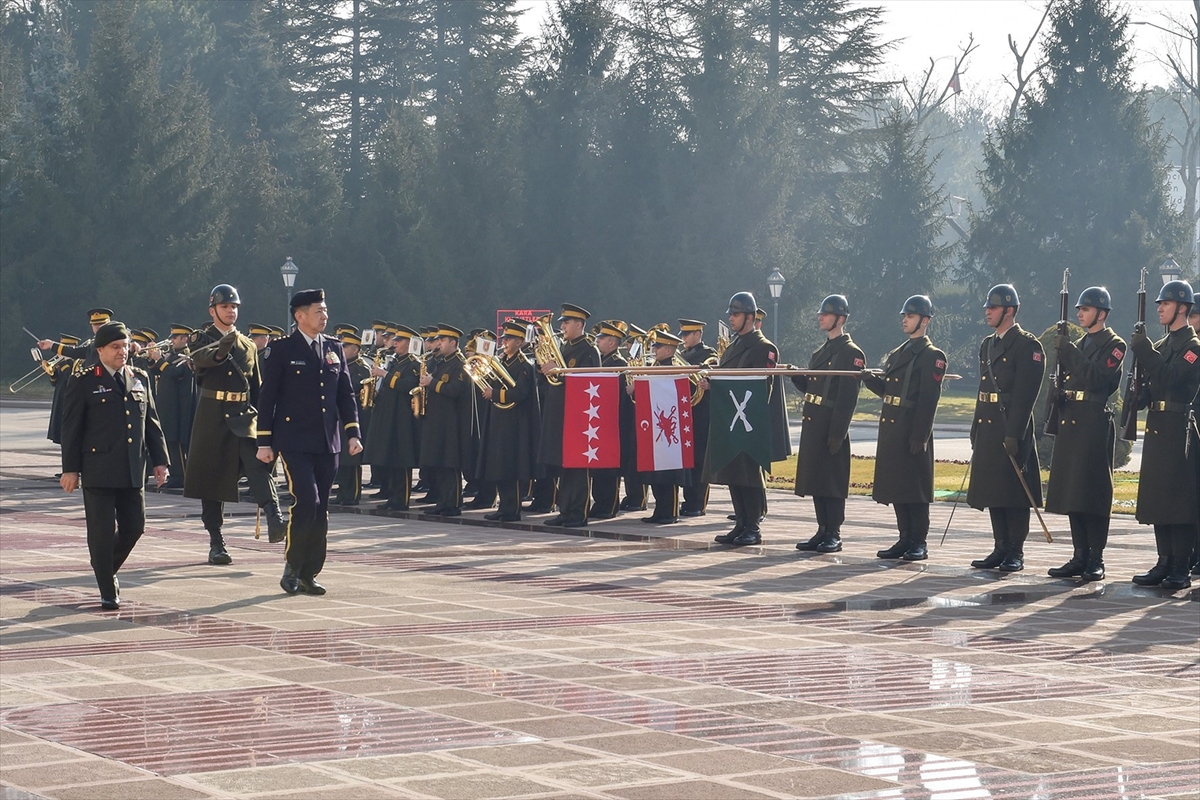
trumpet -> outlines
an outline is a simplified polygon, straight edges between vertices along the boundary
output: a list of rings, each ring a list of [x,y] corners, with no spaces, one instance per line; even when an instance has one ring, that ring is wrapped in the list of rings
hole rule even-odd
[[[551,326],[550,321],[553,316],[548,314],[538,318],[535,322],[538,334],[534,343],[535,356],[539,364],[552,363],[556,368],[565,369],[566,364],[561,352],[557,337]],[[551,375],[546,377],[550,384],[555,386],[562,385],[563,378]]]
[[[493,356],[476,353],[466,358],[463,369],[475,385],[481,390],[492,387],[494,383],[501,383],[510,388],[515,387],[515,381],[499,359]],[[499,408],[511,408],[515,403],[497,404]]]
[[[17,393],[31,385],[44,375],[53,376],[55,368],[67,358],[57,355],[48,360],[42,358],[39,353],[36,367],[10,384],[8,388],[11,393]]]

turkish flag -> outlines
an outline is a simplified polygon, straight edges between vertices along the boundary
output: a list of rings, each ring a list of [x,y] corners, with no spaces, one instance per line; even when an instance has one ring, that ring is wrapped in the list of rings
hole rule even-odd
[[[563,435],[563,454],[562,467],[567,468],[618,468],[620,464],[619,407],[620,374],[574,374],[565,377],[565,405]]]
[[[693,468],[695,461],[693,420],[691,402],[691,386],[688,378],[675,376],[657,376],[634,380],[636,414],[638,471],[652,472]]]

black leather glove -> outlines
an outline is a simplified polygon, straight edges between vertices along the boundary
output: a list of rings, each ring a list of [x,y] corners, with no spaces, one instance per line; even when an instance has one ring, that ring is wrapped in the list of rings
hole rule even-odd
[[[1053,343],[1055,349],[1059,351],[1067,349],[1070,345],[1070,340],[1068,335],[1064,334],[1056,334]]]
[[[219,340],[217,349],[215,355],[217,360],[223,360],[228,354],[237,339],[237,333],[235,329],[232,329]]]
[[[926,443],[924,442],[910,441],[910,454],[919,454],[926,451]]]
[[[1016,458],[1019,450],[1019,442],[1017,438],[1013,437],[1005,437],[1003,444],[1004,448],[1008,454],[1014,458]]]
[[[843,443],[843,439],[830,437],[828,441],[828,446],[830,454],[836,454],[841,448]]]

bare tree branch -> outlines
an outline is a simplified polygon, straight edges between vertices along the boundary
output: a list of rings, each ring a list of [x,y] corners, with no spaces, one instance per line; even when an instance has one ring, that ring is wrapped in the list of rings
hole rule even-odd
[[[1014,96],[1010,106],[1007,119],[1010,123],[1015,119],[1022,100],[1030,83],[1047,65],[1044,59],[1036,64],[1027,75],[1023,72],[1025,62],[1053,6],[1054,0],[1047,0],[1042,17],[1023,49],[1018,49],[1016,42],[1011,34],[1008,35],[1008,45],[1016,60],[1016,80],[1015,84],[1006,77],[1005,81],[1014,91]]]

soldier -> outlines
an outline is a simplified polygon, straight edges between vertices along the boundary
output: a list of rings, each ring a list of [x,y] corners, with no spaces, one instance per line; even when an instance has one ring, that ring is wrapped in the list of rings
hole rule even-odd
[[[618,509],[622,511],[646,511],[648,495],[647,489],[637,468],[637,447],[635,410],[631,398],[622,392],[621,443],[621,476],[624,487],[624,496]],[[625,323],[626,342],[630,343],[630,349],[634,341],[646,342],[647,331],[631,323]],[[623,356],[627,363],[635,363],[629,350]],[[639,352],[636,361],[644,362],[646,354]],[[704,451],[697,449],[696,452],[701,459]]]
[[[686,469],[664,470],[641,473],[641,480],[650,486],[655,502],[655,507],[650,517],[642,518],[642,522],[653,524],[673,524],[679,521],[679,487],[690,485],[691,471]],[[684,341],[667,330],[654,330],[652,344],[655,360],[654,366],[669,366],[673,364],[677,349]],[[627,394],[632,395],[635,389],[631,383],[627,389]]]
[[[73,362],[71,358],[59,355],[59,361],[47,371],[49,379],[54,388],[52,399],[51,412],[48,425],[47,438],[55,444],[61,444],[61,423],[62,401],[73,367]],[[76,336],[64,333],[59,335],[59,344],[65,347],[75,347],[81,343],[81,339]]]
[[[228,284],[219,284],[210,293],[210,324],[192,334],[189,344],[195,376],[197,398],[184,481],[184,496],[202,500],[201,519],[210,538],[208,562],[215,565],[231,564],[232,559],[226,548],[222,533],[224,502],[239,502],[238,478],[245,475],[256,503],[266,514],[269,542],[283,542],[286,534],[286,523],[279,508],[276,488],[268,467],[256,458],[257,412],[261,379],[258,358],[252,341],[235,329],[241,302],[237,290]]]
[[[359,422],[360,438],[367,438],[373,408],[363,406],[365,383],[373,380],[370,366],[361,355],[361,340],[356,327],[348,325],[339,336],[350,377]],[[362,452],[350,454],[348,429],[343,427],[339,463],[336,480],[338,493],[333,501],[337,505],[350,506],[359,505],[362,489]]]
[[[1104,576],[1103,552],[1108,536],[1113,490],[1112,476],[1116,430],[1113,412],[1107,400],[1119,388],[1126,343],[1107,326],[1106,321],[1111,308],[1110,294],[1104,287],[1089,287],[1080,294],[1076,305],[1078,322],[1086,331],[1085,336],[1073,344],[1066,334],[1056,334],[1054,343],[1064,379],[1060,392],[1059,424],[1054,443],[1046,501],[1046,511],[1068,515],[1074,554],[1065,565],[1047,570],[1050,577],[1081,577],[1085,582],[1102,580]]]
[[[99,327],[93,340],[98,362],[86,368],[82,360],[77,360],[64,403],[62,434],[62,472],[59,485],[69,494],[82,482],[90,559],[100,592],[102,609],[113,610],[119,607],[119,585],[116,575],[145,529],[144,481],[147,461],[151,461],[157,486],[166,480],[168,460],[163,437],[149,388],[149,376],[140,369],[127,366],[128,331],[122,323],[111,321]]]
[[[430,372],[440,360],[434,342],[437,337],[438,325],[424,327],[420,328],[422,361],[426,372]],[[411,501],[419,505],[438,505],[438,500],[435,494],[431,471],[423,465],[419,467],[417,483],[413,492],[424,491],[426,496]],[[424,416],[417,419],[418,429],[424,425]]]
[[[272,340],[273,330],[270,326],[256,323],[251,323],[248,327],[248,332],[247,334],[254,344],[260,359],[264,357],[269,357],[269,352],[267,349]]]
[[[559,375],[557,386],[553,381],[547,386],[542,413],[542,435],[539,447],[539,460],[545,467],[548,475],[558,475],[557,503],[560,514],[546,521],[545,525],[572,528],[586,527],[590,496],[589,469],[563,467],[563,431],[565,419],[565,378]],[[563,339],[560,353],[568,369],[600,366],[600,353],[585,335],[586,321],[591,314],[581,307],[573,304],[563,304],[561,314],[558,319]],[[538,365],[540,372],[547,377],[556,366],[552,361]]]
[[[729,533],[716,536],[715,541],[722,544],[741,546],[762,544],[760,525],[765,509],[765,483],[762,468],[745,453],[741,453],[715,472],[711,470],[707,453],[702,478],[707,483],[728,485],[734,509],[735,526]],[[730,331],[738,336],[727,349],[716,369],[734,369],[774,368],[776,364],[770,343],[755,326],[756,300],[750,292],[738,292],[731,297],[727,309]],[[706,380],[701,380],[699,384],[706,392],[711,388]]]
[[[590,519],[610,519],[615,517],[619,511],[621,467],[603,469],[591,469],[592,504],[588,514]],[[595,342],[601,357],[601,367],[626,367],[629,363],[620,350],[626,327],[624,322],[619,320],[605,320],[599,324]],[[630,455],[635,459],[634,467],[636,471],[636,452],[632,443],[636,441],[633,417],[633,402],[627,393],[622,393],[620,401],[620,440],[622,467]]]
[[[697,517],[706,515],[709,486],[701,480],[703,471],[703,455],[707,450],[710,410],[707,394],[705,392],[693,406],[695,453],[699,455],[691,472],[689,485],[684,486],[680,515],[686,517]],[[718,362],[716,350],[703,342],[705,322],[691,319],[679,319],[679,336],[684,344],[680,355],[689,364],[695,366],[715,366]]]
[[[323,289],[297,291],[290,300],[296,331],[274,345],[272,357],[265,362],[260,397],[261,425],[257,431],[257,460],[266,466],[273,462],[278,450],[294,499],[288,524],[284,571],[279,583],[286,593],[326,594],[326,588],[316,581],[326,559],[329,497],[336,470],[344,431],[348,440],[347,455],[354,456],[362,451],[354,389],[341,345],[332,337],[323,335],[329,317]]]
[[[82,343],[71,344],[44,339],[38,341],[37,346],[44,351],[53,349],[55,355],[73,359],[84,359],[89,366],[95,362],[96,352],[92,338]],[[91,309],[87,312],[93,335],[97,332],[99,328],[111,319],[113,313],[109,308],[98,307]]]
[[[899,533],[899,540],[890,547],[877,552],[877,557],[884,559],[924,560],[928,557],[927,544],[930,505],[933,499],[934,446],[932,428],[947,365],[946,354],[931,344],[926,332],[934,312],[930,299],[923,295],[914,295],[906,300],[901,309],[901,328],[909,339],[885,357],[882,374],[864,373],[864,386],[883,399],[878,436],[872,498],[879,503],[893,505]]]
[[[848,430],[858,399],[858,380],[850,377],[793,376],[791,381],[804,393],[803,422],[794,493],[799,496],[812,495],[818,526],[817,531],[808,541],[797,543],[796,550],[830,553],[842,550],[840,528],[844,521],[850,474],[850,442]],[[862,370],[865,366],[865,356],[843,329],[850,312],[846,298],[841,295],[830,295],[824,299],[819,309],[817,319],[820,330],[826,335],[826,342],[811,356],[809,370]]]
[[[540,415],[536,386],[536,369],[521,349],[526,340],[527,321],[512,318],[505,323],[500,340],[503,351],[498,359],[514,382],[513,386],[497,383],[482,391],[482,398],[488,405],[484,418],[481,445],[476,473],[482,482],[495,488],[499,500],[499,511],[485,514],[484,518],[493,521],[511,522],[520,520],[523,488],[533,476],[540,430]]]
[[[1149,408],[1143,445],[1136,514],[1139,523],[1153,525],[1158,561],[1148,572],[1132,577],[1135,585],[1159,586],[1172,592],[1189,587],[1200,495],[1196,491],[1200,461],[1200,447],[1194,438],[1189,444],[1189,429],[1194,423],[1190,416],[1200,387],[1200,339],[1186,320],[1195,300],[1192,287],[1182,279],[1165,283],[1156,300],[1159,321],[1168,331],[1165,337],[1152,344],[1142,322],[1136,326],[1130,342],[1145,380],[1138,405]]]
[[[1191,426],[1190,424],[1191,447],[1200,447],[1200,391],[1192,403]],[[1200,576],[1200,503],[1198,503],[1197,528],[1197,537],[1194,543],[1191,576]],[[1193,303],[1188,319],[1193,330],[1200,334],[1200,309]],[[1200,496],[1200,469],[1197,469],[1197,495]]]
[[[790,427],[787,414],[785,385],[782,376],[774,376],[769,379],[770,389],[769,415],[771,420],[772,442],[772,462],[784,461],[793,454],[791,443]],[[760,306],[756,313],[756,330],[761,331],[767,314]],[[780,363],[777,344],[768,340],[773,357],[771,363]]]
[[[129,360],[130,365],[148,373],[153,366],[148,355],[148,351],[151,345],[157,342],[157,332],[149,328],[130,329],[129,346],[130,353]]]
[[[967,501],[972,508],[989,510],[994,542],[994,549],[987,557],[970,562],[973,568],[1015,572],[1023,569],[1023,546],[1029,531],[1031,507],[1026,487],[1037,505],[1041,505],[1041,484],[1037,453],[1034,444],[1033,411],[1044,371],[1043,349],[1037,338],[1024,330],[1015,322],[1020,302],[1015,288],[1008,284],[998,284],[988,291],[985,307],[985,320],[995,332],[983,340],[980,350],[980,384],[970,436],[972,451]],[[1014,463],[1020,468],[1019,478]]]
[[[463,368],[465,360],[458,346],[464,332],[453,326],[439,323],[433,343],[437,358],[418,383],[426,389],[426,410],[421,437],[421,467],[430,469],[431,492],[437,499],[437,505],[430,514],[450,517],[461,515],[463,502],[462,495],[463,467],[468,464],[471,454],[471,430],[475,396],[474,387]]]
[[[410,506],[413,468],[419,464],[420,445],[417,422],[414,418],[411,391],[419,386],[420,360],[410,352],[411,339],[420,335],[415,329],[396,324],[391,342],[394,356],[386,369],[379,366],[372,367],[372,374],[380,379],[364,456],[372,468],[372,476],[380,483],[386,502],[383,507],[392,510],[408,510]]]
[[[171,348],[159,357],[153,367],[157,388],[156,401],[173,470],[164,488],[182,489],[193,421],[194,403],[194,386],[192,366],[187,343],[194,332],[189,326],[176,323],[171,325],[170,334]]]
[[[483,403],[481,396],[473,396],[472,400],[475,407],[483,410],[476,414],[472,414],[470,459],[464,466],[464,482],[463,496],[473,498],[464,504],[464,509],[483,510],[495,507],[497,500],[497,487],[490,482],[482,479],[477,472],[479,465],[479,455],[482,445],[483,423],[489,404]],[[482,328],[476,328],[470,333],[467,356],[477,354],[480,340],[495,343],[498,337],[492,331]]]

